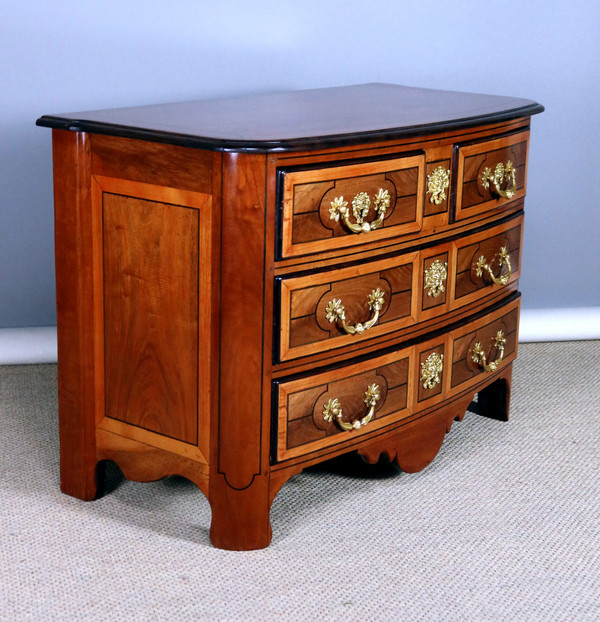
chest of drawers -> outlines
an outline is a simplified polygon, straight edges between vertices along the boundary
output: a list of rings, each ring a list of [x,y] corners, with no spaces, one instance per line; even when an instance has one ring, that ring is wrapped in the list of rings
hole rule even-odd
[[[212,509],[211,539],[215,546],[233,549],[259,549],[270,542],[269,507],[283,483],[306,467],[347,452],[357,452],[370,463],[387,458],[412,473],[432,461],[453,421],[462,418],[476,394],[479,414],[503,420],[508,418],[511,369],[517,350],[520,266],[530,117],[544,108],[529,100],[372,84],[362,86],[42,117],[37,124],[53,128],[59,366],[59,413],[62,491],[88,501],[102,493],[102,465],[113,460],[128,478],[145,482],[177,473],[195,482],[208,498]]]

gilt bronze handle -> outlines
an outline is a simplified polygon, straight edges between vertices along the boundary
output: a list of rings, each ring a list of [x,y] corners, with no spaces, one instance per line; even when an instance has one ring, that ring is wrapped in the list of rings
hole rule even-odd
[[[425,282],[424,289],[426,290],[429,297],[437,297],[445,291],[445,284],[447,277],[447,262],[443,262],[437,258],[436,260],[432,262],[428,269],[425,270]]]
[[[483,277],[484,271],[496,285],[506,285],[509,281],[512,274],[512,270],[507,248],[503,246],[500,250],[497,261],[499,267],[506,265],[509,271],[503,275],[495,276],[492,269],[485,256],[480,256],[476,264],[476,273],[477,277]]]
[[[368,307],[373,313],[373,317],[364,324],[360,323],[350,326],[346,324],[345,313],[345,308],[340,299],[333,299],[328,302],[326,309],[326,319],[331,323],[339,322],[343,330],[348,334],[354,334],[361,335],[367,330],[371,328],[377,321],[379,317],[379,313],[384,303],[384,294],[378,287],[368,296],[367,303]]]
[[[323,414],[324,420],[328,422],[334,421],[342,430],[349,431],[358,430],[370,422],[374,414],[375,407],[381,396],[378,384],[372,384],[366,389],[364,402],[369,409],[366,415],[361,418],[349,423],[342,420],[342,408],[338,398],[332,398],[324,405]]]
[[[516,170],[513,165],[512,161],[508,160],[505,164],[501,162],[497,164],[494,168],[486,167],[483,172],[481,178],[482,186],[487,189],[505,199],[511,199],[514,195],[516,191]]]
[[[341,220],[350,231],[354,233],[365,233],[377,229],[382,225],[386,211],[390,205],[391,199],[388,191],[380,188],[373,200],[373,206],[377,218],[370,222],[364,221],[370,212],[371,202],[371,198],[367,192],[361,192],[355,195],[352,201],[352,213],[357,223],[350,222],[350,211],[348,207],[348,202],[344,200],[343,196],[336,197],[330,204],[330,218],[336,222]]]
[[[420,381],[424,389],[433,389],[437,384],[441,383],[441,375],[443,372],[443,354],[434,352],[428,356],[425,361],[421,363],[421,374]]]
[[[495,360],[488,363],[487,358],[483,350],[483,348],[480,342],[478,342],[474,345],[472,353],[472,361],[479,366],[486,372],[495,372],[498,368],[503,358],[505,349],[506,339],[502,330],[499,330],[494,339],[494,347],[497,351],[498,355]]]

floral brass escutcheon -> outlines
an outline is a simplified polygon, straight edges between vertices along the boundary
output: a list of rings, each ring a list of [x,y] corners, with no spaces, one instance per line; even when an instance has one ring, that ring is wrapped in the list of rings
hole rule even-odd
[[[437,297],[445,291],[445,284],[447,277],[447,262],[443,262],[437,258],[425,272],[425,282],[424,289],[427,290],[427,295],[431,297]]]
[[[430,203],[440,205],[447,198],[446,191],[448,189],[450,181],[450,170],[442,166],[439,166],[428,175],[428,188],[426,194],[430,194]]]
[[[421,365],[421,378],[420,378],[423,388],[428,389],[432,389],[442,381],[440,376],[443,370],[443,355],[436,352],[434,352],[427,357],[425,361]]]

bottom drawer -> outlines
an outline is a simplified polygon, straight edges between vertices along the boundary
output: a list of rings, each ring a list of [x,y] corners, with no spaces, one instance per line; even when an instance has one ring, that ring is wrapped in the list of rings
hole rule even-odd
[[[288,381],[282,380],[274,383],[273,389],[276,400],[276,421],[277,429],[275,459],[280,461],[296,457],[368,435],[373,431],[411,417],[461,393],[488,383],[496,373],[512,362],[516,356],[519,309],[519,299],[515,298],[497,309],[482,316],[468,319],[441,335],[414,343],[363,361]]]

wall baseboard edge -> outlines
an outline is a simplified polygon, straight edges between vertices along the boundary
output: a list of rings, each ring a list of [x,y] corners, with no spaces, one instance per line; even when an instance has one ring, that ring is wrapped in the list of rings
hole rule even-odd
[[[519,341],[524,343],[531,342],[591,340],[600,339],[600,307],[588,307],[584,308],[544,309],[522,309],[519,334]],[[0,329],[0,365],[23,364],[57,363],[57,340],[56,327],[30,327],[28,328],[8,328]]]
[[[521,311],[519,334],[519,342],[566,341],[591,340],[600,339],[600,307],[582,307],[580,308],[546,309],[525,309]]]
[[[57,327],[29,327],[27,328],[6,328],[0,329],[0,365],[51,363],[57,363]]]

